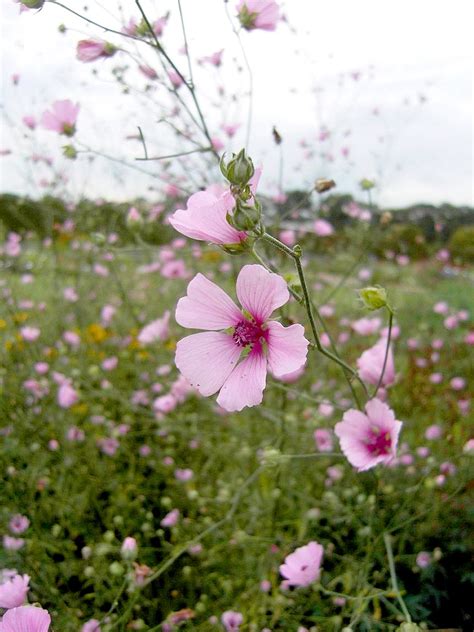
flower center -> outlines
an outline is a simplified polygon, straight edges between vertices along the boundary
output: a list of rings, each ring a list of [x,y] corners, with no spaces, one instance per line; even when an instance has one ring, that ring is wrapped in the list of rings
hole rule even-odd
[[[232,335],[234,341],[238,346],[245,347],[251,344],[255,343],[262,337],[263,333],[261,327],[247,320],[243,320],[236,325],[234,329],[234,333]]]
[[[370,453],[376,456],[387,455],[391,453],[391,436],[389,432],[380,428],[381,427],[373,426],[370,431],[369,436],[366,443],[368,449]]]

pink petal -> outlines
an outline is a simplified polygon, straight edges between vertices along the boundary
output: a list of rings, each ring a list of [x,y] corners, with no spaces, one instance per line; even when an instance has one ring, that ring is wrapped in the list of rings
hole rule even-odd
[[[227,222],[227,214],[233,207],[235,203],[233,198],[225,195],[218,197],[209,191],[201,191],[191,196],[188,201],[186,210],[177,210],[169,219],[170,224],[179,232],[190,238],[206,241],[221,245],[226,244],[239,243],[247,237],[246,233],[238,231]]]
[[[189,284],[187,290],[187,296],[180,299],[177,305],[175,319],[182,327],[209,330],[219,330],[234,326],[243,319],[242,314],[230,297],[218,286],[199,272]]]
[[[4,614],[0,625],[0,632],[48,632],[49,626],[51,622],[51,618],[48,612],[40,607],[30,606],[21,606],[21,607],[10,609]]]
[[[286,374],[294,372],[303,366],[306,360],[307,350],[309,343],[304,336],[304,329],[302,325],[296,324],[286,327],[282,326],[278,321],[270,321],[267,325],[267,334],[268,352],[267,357],[269,369],[274,376],[278,378]]]
[[[377,423],[377,425],[382,426],[385,424],[391,424],[395,421],[395,417],[393,412],[387,404],[376,398],[372,399],[366,403],[365,408],[368,417],[370,421]]]
[[[212,332],[200,332],[186,337],[177,343],[175,359],[176,366],[192,385],[204,396],[212,395],[218,391],[235,368],[242,349],[235,344],[231,336],[224,333]]]
[[[223,408],[228,411],[240,411],[246,406],[254,406],[260,404],[263,398],[263,393],[266,383],[266,360],[261,348],[258,344],[253,349],[250,353],[232,372],[225,382],[221,390],[217,399],[217,403]]]
[[[237,295],[242,306],[251,314],[258,324],[262,324],[276,308],[280,307],[289,301],[289,292],[286,283],[282,277],[268,271],[262,265],[245,265],[241,270],[237,278],[236,289]]]

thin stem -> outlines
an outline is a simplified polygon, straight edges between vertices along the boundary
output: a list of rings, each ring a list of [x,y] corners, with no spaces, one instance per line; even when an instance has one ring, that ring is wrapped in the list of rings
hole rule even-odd
[[[393,324],[393,312],[389,307],[389,319],[387,341],[383,364],[380,376],[372,396],[374,398],[376,397],[377,393],[383,382],[383,379],[387,364],[390,348]]]
[[[407,622],[411,623],[412,621],[410,614],[401,595],[398,585],[395,568],[393,553],[390,540],[390,536],[385,532],[383,537],[386,549],[389,566],[390,574],[393,590],[396,595],[404,616]]]
[[[192,99],[196,108],[197,113],[201,123],[202,127],[198,126],[204,134],[209,142],[213,152],[217,159],[219,159],[217,152],[212,147],[212,141],[206,122],[194,89],[194,85],[186,80],[185,78],[161,45],[146,14],[141,5],[140,0],[134,0],[152,37],[156,48],[160,54],[164,57],[171,67],[178,75],[190,93]]]
[[[342,367],[350,385],[350,380],[347,373],[358,380],[368,398],[369,396],[366,386],[360,378],[356,370],[339,357],[328,350],[322,345],[316,325],[314,317],[313,308],[309,293],[301,260],[302,251],[300,247],[296,246],[292,249],[288,247],[280,241],[267,233],[263,233],[262,239],[273,245],[285,254],[293,259],[295,264],[302,289],[304,302],[314,340],[318,351]],[[351,389],[355,402],[359,409],[363,409],[355,391],[352,387]]]
[[[205,153],[214,150],[210,147],[205,148],[200,148],[183,152],[165,155],[154,157],[148,157],[148,156],[141,158],[135,158],[136,161],[156,161],[168,159],[175,158],[192,154],[197,153]]]

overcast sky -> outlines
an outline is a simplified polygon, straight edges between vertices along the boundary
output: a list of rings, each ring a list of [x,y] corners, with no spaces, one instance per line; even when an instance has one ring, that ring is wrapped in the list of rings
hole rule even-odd
[[[325,176],[336,179],[339,191],[358,192],[357,183],[362,177],[374,177],[378,184],[378,202],[386,206],[398,206],[418,202],[473,204],[473,73],[472,28],[474,13],[472,0],[458,0],[454,3],[438,0],[328,0],[290,0],[281,4],[288,22],[280,23],[274,33],[256,31],[240,35],[253,71],[253,112],[250,154],[263,165],[262,190],[274,194],[278,189],[280,154],[272,140],[271,129],[275,124],[283,138],[283,186],[287,189],[308,187],[315,178]],[[0,149],[10,149],[12,154],[0,158],[1,190],[38,195],[43,166],[34,166],[24,158],[34,152],[46,153],[67,171],[69,194],[120,199],[147,193],[151,180],[146,176],[97,157],[91,162],[85,154],[73,163],[60,157],[63,140],[43,128],[27,135],[20,119],[26,114],[40,115],[54,100],[69,98],[81,104],[76,136],[80,144],[155,172],[154,164],[133,161],[143,153],[139,143],[124,138],[135,133],[140,124],[151,153],[170,153],[179,148],[157,119],[156,102],[163,98],[159,88],[141,97],[136,91],[144,89],[147,80],[136,70],[136,61],[122,53],[110,59],[84,65],[75,59],[75,45],[80,38],[106,35],[49,2],[40,12],[20,13],[13,0],[2,0],[2,129]],[[223,66],[218,70],[193,64],[199,97],[213,134],[225,140],[220,124],[246,120],[248,79],[246,71],[237,72],[236,65],[243,65],[240,48],[226,15],[223,0],[181,0],[192,60],[224,48]],[[152,20],[171,10],[171,15],[162,40],[182,71],[188,77],[186,58],[178,52],[183,43],[176,0],[142,2]],[[90,1],[86,16],[119,31],[124,20],[138,15],[134,0],[124,0],[121,11],[115,0]],[[124,63],[132,67],[127,76],[134,88],[124,97],[111,78],[110,69]],[[218,84],[236,99],[214,107]],[[237,149],[245,143],[245,122],[228,148]],[[160,70],[152,51],[142,48],[145,61]],[[84,14],[84,1],[64,0],[65,4]],[[332,132],[327,142],[317,140],[322,127]],[[234,17],[236,0],[228,2],[229,13]],[[122,39],[106,34],[108,40],[120,45]],[[12,84],[11,75],[20,74],[18,86]],[[68,27],[65,35],[58,32],[60,22]],[[322,153],[330,155],[330,160],[320,158]]]

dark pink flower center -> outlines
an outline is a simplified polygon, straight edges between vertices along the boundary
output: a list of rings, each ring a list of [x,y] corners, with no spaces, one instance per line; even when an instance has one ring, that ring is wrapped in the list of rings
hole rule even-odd
[[[370,453],[375,456],[388,455],[391,453],[391,437],[390,432],[374,425],[370,431],[369,436],[366,442],[367,448]]]
[[[256,343],[263,335],[261,327],[252,322],[245,320],[241,320],[235,327],[232,336],[236,345],[243,347]]]

